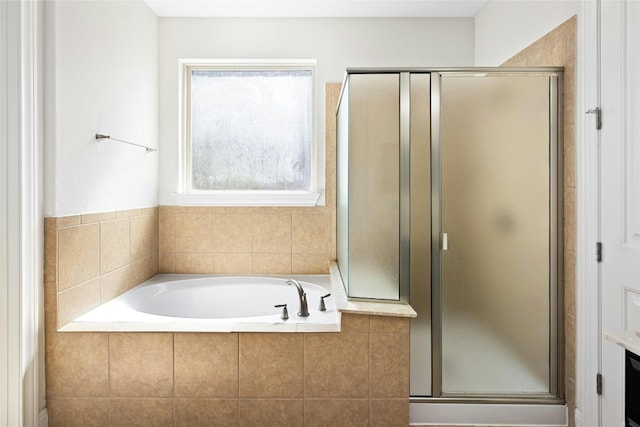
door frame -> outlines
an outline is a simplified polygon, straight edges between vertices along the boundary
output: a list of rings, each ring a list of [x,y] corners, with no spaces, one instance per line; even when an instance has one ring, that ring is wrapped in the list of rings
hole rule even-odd
[[[0,87],[2,94],[0,101],[0,233],[0,426],[47,426],[46,410],[40,411],[45,405],[44,386],[43,280],[42,141],[42,80],[43,5],[41,1],[0,1]]]
[[[596,375],[600,370],[600,345],[601,341],[600,324],[601,313],[600,306],[600,267],[596,259],[596,243],[600,238],[599,156],[600,136],[595,126],[595,119],[590,115],[584,114],[589,110],[600,106],[600,0],[581,0],[581,12],[578,17],[578,65],[577,69],[576,154],[576,171],[577,175],[576,194],[577,227],[576,260],[576,363],[575,407],[574,418],[577,427],[599,426],[601,422],[601,414],[600,399],[596,391]],[[568,395],[568,401],[573,397]]]

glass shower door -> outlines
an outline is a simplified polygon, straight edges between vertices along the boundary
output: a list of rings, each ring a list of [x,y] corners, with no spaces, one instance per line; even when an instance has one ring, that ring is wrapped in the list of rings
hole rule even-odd
[[[553,205],[551,190],[552,143],[550,133],[550,77],[530,75],[508,76],[443,74],[441,78],[441,249],[440,253],[441,343],[441,396],[507,396],[551,393],[552,322],[551,308],[553,295],[550,278],[553,273],[550,211]]]

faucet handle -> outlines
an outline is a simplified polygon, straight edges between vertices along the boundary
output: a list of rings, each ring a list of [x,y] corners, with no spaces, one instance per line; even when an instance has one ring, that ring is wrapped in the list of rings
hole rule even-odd
[[[287,320],[289,317],[287,308],[287,304],[281,304],[273,306],[276,308],[282,308],[282,312],[281,317],[282,320]]]
[[[326,311],[326,306],[324,300],[326,298],[330,296],[331,295],[330,293],[321,297],[320,300],[319,311]]]

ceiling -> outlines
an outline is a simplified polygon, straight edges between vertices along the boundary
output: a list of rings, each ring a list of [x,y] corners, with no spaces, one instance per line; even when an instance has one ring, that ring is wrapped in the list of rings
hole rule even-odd
[[[264,18],[287,17],[473,17],[485,4],[488,0],[285,0],[281,1],[273,0],[145,0],[154,13],[161,17],[247,17]]]

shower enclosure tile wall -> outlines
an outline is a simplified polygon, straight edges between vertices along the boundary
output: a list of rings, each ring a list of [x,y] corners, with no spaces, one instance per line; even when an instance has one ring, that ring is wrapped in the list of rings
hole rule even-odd
[[[576,17],[573,17],[504,63],[503,66],[564,66],[564,72],[564,163],[564,240],[565,244],[564,257],[564,314],[565,350],[565,397],[569,411],[569,427],[574,425],[575,392],[576,384],[575,357],[576,335],[575,322],[576,310],[575,306],[576,294],[576,133],[575,125],[576,99]]]

